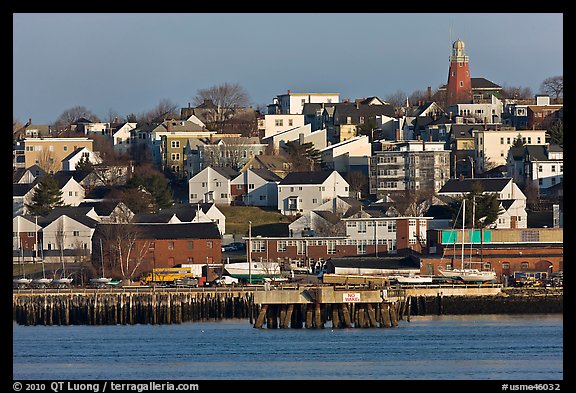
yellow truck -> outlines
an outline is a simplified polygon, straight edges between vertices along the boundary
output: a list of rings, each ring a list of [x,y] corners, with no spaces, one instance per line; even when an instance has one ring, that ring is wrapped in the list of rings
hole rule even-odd
[[[173,267],[171,268],[156,268],[143,277],[143,282],[147,285],[153,284],[171,286],[186,286],[197,287],[199,283],[199,280],[196,275],[190,267]]]

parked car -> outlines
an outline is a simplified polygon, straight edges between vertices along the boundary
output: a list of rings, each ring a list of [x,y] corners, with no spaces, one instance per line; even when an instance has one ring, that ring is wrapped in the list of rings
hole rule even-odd
[[[214,280],[214,285],[219,286],[234,286],[239,285],[239,279],[231,276],[224,275]]]
[[[222,252],[227,252],[236,251],[236,247],[231,244],[226,245],[222,246]]]

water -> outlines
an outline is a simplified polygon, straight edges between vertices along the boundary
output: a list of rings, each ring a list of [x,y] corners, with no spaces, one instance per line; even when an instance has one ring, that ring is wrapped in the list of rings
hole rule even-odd
[[[398,328],[346,329],[254,329],[247,320],[228,320],[220,322],[198,322],[176,325],[90,326],[13,326],[13,379],[18,380],[284,380],[338,379],[371,380],[375,379],[398,380],[563,380],[563,316],[559,314],[540,315],[485,315],[412,317],[411,322],[400,321]]]

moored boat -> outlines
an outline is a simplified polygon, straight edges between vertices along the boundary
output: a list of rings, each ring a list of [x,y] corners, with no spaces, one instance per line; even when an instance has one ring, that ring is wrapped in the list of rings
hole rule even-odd
[[[230,276],[245,280],[253,280],[260,281],[264,278],[280,277],[280,265],[276,262],[259,262],[253,261],[249,264],[248,262],[240,262],[225,264],[224,268]]]

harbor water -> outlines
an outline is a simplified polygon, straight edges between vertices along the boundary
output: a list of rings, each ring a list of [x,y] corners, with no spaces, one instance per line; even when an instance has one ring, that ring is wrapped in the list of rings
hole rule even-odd
[[[541,380],[563,380],[563,314],[523,314],[512,315],[416,316],[409,321],[401,321],[397,328],[331,329],[328,323],[324,329],[255,329],[247,320],[231,319],[215,322],[194,322],[170,325],[36,326],[13,325],[13,380],[325,380]]]

